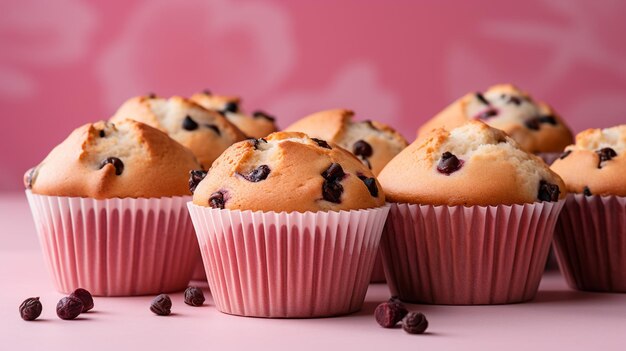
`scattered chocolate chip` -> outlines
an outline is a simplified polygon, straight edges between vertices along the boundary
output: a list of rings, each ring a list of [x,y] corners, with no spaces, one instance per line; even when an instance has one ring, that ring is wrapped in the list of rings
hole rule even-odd
[[[171,312],[172,303],[170,297],[166,294],[160,294],[151,301],[150,310],[154,313],[161,316],[168,316]]]
[[[536,118],[535,118],[525,121],[525,125],[528,129],[535,130],[539,130],[540,126],[539,120]]]
[[[275,121],[275,117],[268,114],[263,111],[257,110],[258,111],[254,111],[252,115],[253,115],[254,118],[264,118],[271,122],[273,122]]]
[[[598,168],[602,168],[602,162],[611,160],[613,158],[617,156],[617,154],[614,149],[606,147],[596,151],[596,153],[599,157]]]
[[[190,174],[189,181],[189,188],[192,194],[193,193],[194,193],[198,185],[206,176],[208,172],[203,170],[192,170],[188,173]]]
[[[82,312],[84,307],[82,301],[78,297],[72,296],[68,296],[61,299],[58,303],[56,307],[56,312],[59,318],[66,320],[71,320],[76,318]]]
[[[208,89],[204,89],[203,92],[203,94],[208,95],[212,95],[212,92]]]
[[[99,170],[100,169],[101,169],[108,164],[112,164],[115,168],[115,174],[119,176],[120,175],[121,175],[124,169],[124,165],[122,161],[118,158],[114,157],[109,157],[107,158],[101,162]]]
[[[155,93],[151,92],[147,94],[147,97],[151,99],[154,99],[158,96]]]
[[[334,181],[324,180],[322,190],[323,198],[327,201],[335,203],[341,203],[341,196],[343,192],[343,187],[338,181]]]
[[[235,113],[237,112],[239,108],[238,103],[234,102],[227,102],[221,110],[224,113],[228,112]]]
[[[486,105],[490,105],[490,103],[484,96],[481,92],[476,92],[475,95],[478,100],[483,104]]]
[[[212,124],[205,124],[205,128],[206,127],[213,130],[218,136],[221,136],[221,132],[217,126]]]
[[[437,166],[438,172],[448,175],[460,169],[463,165],[463,161],[458,159],[455,155],[447,151],[442,154],[442,156]]]
[[[104,138],[106,135],[104,130],[100,130],[99,132],[99,136],[102,138]]]
[[[190,131],[196,130],[199,126],[188,114],[183,121],[183,122],[182,126],[185,130]]]
[[[397,302],[384,302],[378,305],[374,311],[374,315],[376,320],[379,325],[385,328],[392,328],[405,317],[408,313],[408,311],[402,303]]]
[[[34,297],[26,299],[22,302],[19,308],[20,315],[22,319],[28,321],[32,321],[36,319],[41,315],[42,309],[42,305],[40,301],[39,302],[39,297]]]
[[[209,198],[209,203],[210,207],[215,208],[224,209],[225,201],[223,193],[218,191],[211,194]]]
[[[560,189],[559,189],[558,185],[553,184],[549,183],[544,180],[541,180],[539,185],[538,198],[540,201],[555,202],[559,200]]]
[[[81,300],[82,304],[83,304],[83,308],[81,312],[86,312],[94,308],[94,301],[92,296],[90,292],[85,289],[81,288],[79,288],[75,290],[70,295],[70,297],[75,297]]]
[[[548,123],[546,124],[557,125],[557,122],[555,117],[551,115],[545,115],[547,116],[543,116],[539,117],[539,122],[543,124]]]
[[[185,290],[184,295],[184,302],[188,305],[196,307],[200,306],[205,302],[205,298],[202,289],[201,289],[197,287],[192,287],[190,286]]]
[[[364,123],[368,125],[369,127],[370,128],[374,130],[378,130],[378,129],[373,123],[371,120],[365,120],[361,122]]]
[[[518,106],[520,106],[522,102],[522,101],[519,97],[510,95],[512,96],[508,96],[507,103],[508,104],[514,104]]]
[[[312,140],[318,144],[318,146],[322,147],[323,148],[332,149],[332,147],[324,140],[316,138],[311,138]]]
[[[388,302],[398,302],[400,303],[401,301],[398,296],[394,295],[392,296],[388,299]]]
[[[359,140],[354,143],[353,148],[353,153],[357,156],[359,156],[365,158],[372,156],[373,152],[373,150],[370,144],[363,140]]]
[[[327,180],[332,181],[338,181],[342,179],[345,175],[345,174],[340,164],[336,163],[332,163],[321,175]]]
[[[417,312],[410,312],[404,317],[402,327],[407,333],[412,334],[421,334],[425,332],[428,327],[428,322],[424,314]]]
[[[34,175],[36,168],[37,167],[34,167],[30,169],[25,173],[23,181],[26,189],[32,189],[32,187],[34,179]]]
[[[266,179],[269,175],[271,171],[268,165],[261,165],[256,168],[248,173],[249,174],[242,175],[243,178],[251,182],[258,182]]]
[[[556,118],[554,116],[548,115],[546,116],[541,116],[530,119],[525,122],[525,126],[530,129],[533,130],[539,130],[541,125],[545,123],[553,125],[557,124]]]
[[[586,196],[591,196],[593,195],[589,187],[587,186],[586,185],[583,189],[583,194]]]
[[[373,197],[377,197],[378,195],[378,189],[375,178],[369,178],[365,176],[359,174],[358,178],[362,180],[368,189],[370,193]]]
[[[489,119],[498,115],[498,110],[491,108],[490,108],[478,114],[475,118],[475,119],[479,119],[484,120]]]
[[[559,159],[563,159],[570,155],[572,152],[572,150],[566,150],[566,151],[562,153],[559,157]]]
[[[256,139],[254,138],[251,138],[247,139],[251,144],[254,148],[256,150],[261,142],[266,143],[267,143],[267,140],[263,138]]]

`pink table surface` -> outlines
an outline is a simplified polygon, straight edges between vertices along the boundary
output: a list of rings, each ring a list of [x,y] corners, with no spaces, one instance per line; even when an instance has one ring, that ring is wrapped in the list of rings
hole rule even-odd
[[[63,295],[55,291],[45,269],[28,207],[23,194],[0,194],[0,350],[121,350],[132,349],[149,350],[172,349],[198,350],[279,349],[315,350],[329,349],[354,350],[535,350],[543,349],[570,350],[624,350],[626,346],[626,295],[577,292],[569,289],[557,271],[545,275],[536,299],[530,303],[496,306],[451,306],[409,305],[410,309],[424,312],[431,324],[426,335],[409,335],[398,329],[382,329],[376,323],[372,315],[376,305],[390,296],[387,287],[381,284],[371,285],[362,311],[349,316],[322,319],[278,320],[235,317],[217,312],[206,288],[207,302],[204,307],[196,308],[184,305],[181,293],[171,295],[173,302],[173,315],[166,317],[154,316],[148,309],[151,297],[115,298],[96,298],[94,310],[73,321],[59,320],[55,313],[56,303]],[[18,307],[22,300],[31,296],[40,296],[45,309],[37,322],[25,322],[19,318]]]

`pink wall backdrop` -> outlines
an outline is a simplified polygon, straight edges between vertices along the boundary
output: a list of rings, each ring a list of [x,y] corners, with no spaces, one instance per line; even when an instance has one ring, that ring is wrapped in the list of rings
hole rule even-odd
[[[195,0],[183,1],[147,0],[106,1],[56,0],[0,0],[0,102],[2,122],[0,129],[0,190],[20,190],[23,171],[37,163],[74,128],[89,121],[108,118],[122,101],[131,96],[153,91],[160,95],[187,95],[207,87],[216,92],[242,94],[247,110],[261,108],[277,115],[282,126],[316,110],[339,106],[354,108],[361,117],[387,121],[411,139],[420,124],[458,96],[500,82],[512,82],[554,105],[576,131],[591,127],[603,127],[626,122],[626,2],[605,0],[449,1],[392,1],[388,0],[308,1]]]

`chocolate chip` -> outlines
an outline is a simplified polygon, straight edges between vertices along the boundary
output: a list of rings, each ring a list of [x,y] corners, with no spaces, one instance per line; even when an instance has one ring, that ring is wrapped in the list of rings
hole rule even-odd
[[[332,163],[321,175],[322,175],[324,179],[331,181],[338,181],[342,179],[345,175],[345,174],[340,164],[336,163]]]
[[[105,131],[104,130],[100,130],[99,133],[99,137],[103,138],[107,135],[105,135]]]
[[[539,118],[539,122],[542,124],[546,124],[557,125],[557,122],[555,117],[551,115],[548,115],[544,116],[540,116]]]
[[[534,130],[539,130],[540,126],[539,120],[537,118],[533,118],[533,119],[528,120],[525,122],[525,126],[529,129]]]
[[[545,115],[547,116],[541,116],[530,119],[525,122],[525,126],[530,129],[533,130],[539,130],[541,125],[545,123],[553,125],[557,124],[556,118],[555,117],[550,115]]]
[[[124,169],[124,165],[122,161],[118,158],[114,157],[108,157],[100,163],[100,165],[99,169],[101,169],[108,164],[112,164],[115,168],[115,174],[119,176],[120,175],[121,175]]]
[[[187,115],[183,121],[182,127],[186,130],[191,131],[195,130],[199,127],[197,123],[188,115]]]
[[[343,192],[343,186],[339,183],[345,174],[341,166],[337,163],[333,163],[320,175],[325,179],[322,188],[322,192],[323,198],[327,201],[335,203],[341,203],[341,196]]]
[[[275,117],[268,114],[263,111],[257,110],[258,111],[254,111],[252,115],[253,115],[254,118],[264,118],[271,122],[273,122],[275,121]]]
[[[83,304],[81,300],[77,297],[73,296],[68,296],[61,299],[58,303],[56,307],[56,312],[59,318],[66,320],[76,319],[75,318],[82,313],[83,308]]]
[[[165,294],[160,294],[151,301],[150,310],[154,313],[161,316],[168,316],[171,312],[172,303],[169,296]]]
[[[559,159],[563,159],[570,155],[572,152],[572,150],[566,150],[566,151],[562,153],[559,157]]]
[[[192,194],[193,193],[194,193],[198,185],[206,176],[208,172],[203,170],[192,170],[188,173],[190,174],[189,181],[189,188]]]
[[[311,138],[312,140],[318,144],[318,146],[322,147],[323,148],[332,149],[332,147],[324,140],[316,138]]]
[[[258,149],[260,142],[267,143],[267,140],[263,138],[256,139],[254,138],[251,138],[247,139],[251,144],[254,148],[256,150]]]
[[[583,194],[586,196],[591,196],[593,195],[588,186],[585,186],[583,189]]]
[[[196,307],[200,306],[205,302],[205,298],[202,289],[195,287],[189,286],[184,292],[184,300],[185,304]]]
[[[209,203],[210,207],[215,208],[224,209],[225,202],[224,195],[222,192],[218,191],[211,194],[209,198]]]
[[[218,136],[221,136],[221,132],[217,126],[212,124],[205,124],[205,128],[206,127],[213,130]]]
[[[446,151],[442,155],[437,167],[438,172],[448,175],[460,169],[463,165],[463,161],[458,159],[455,155],[451,153]]]
[[[268,165],[260,165],[255,169],[248,173],[249,174],[242,175],[243,178],[251,182],[258,182],[266,179],[269,175],[271,171]]]
[[[365,120],[361,122],[364,123],[368,125],[369,127],[370,128],[374,130],[378,130],[378,128],[373,124],[371,120]]]
[[[234,102],[227,102],[221,110],[221,111],[225,113],[228,112],[235,113],[237,112],[239,108],[238,103]]]
[[[70,296],[76,297],[76,298],[80,299],[83,304],[83,308],[81,313],[86,312],[94,308],[94,301],[92,296],[90,292],[85,289],[81,288],[77,288],[79,289],[74,290]]]
[[[212,92],[208,89],[204,89],[203,92],[203,94],[208,95],[212,95]]]
[[[486,105],[490,105],[490,103],[484,96],[481,92],[476,92],[475,95],[478,100],[483,104]]]
[[[354,143],[353,148],[353,153],[358,156],[365,158],[372,156],[373,152],[373,150],[370,144],[363,140],[359,140]]]
[[[151,92],[147,94],[147,97],[151,99],[154,99],[158,96],[155,93]]]
[[[477,115],[475,119],[480,119],[484,120],[489,119],[498,115],[498,110],[490,108],[484,111]]]
[[[379,325],[385,328],[392,328],[405,317],[409,313],[405,306],[401,303],[393,301],[395,302],[384,302],[378,305],[374,311],[374,315],[376,320]]]
[[[410,334],[421,334],[425,332],[428,327],[428,322],[424,314],[417,312],[410,312],[404,317],[402,327],[404,331]]]
[[[26,321],[30,321],[34,320],[40,316],[42,311],[42,305],[40,301],[39,302],[39,297],[32,297],[34,298],[29,298],[23,301],[19,307],[19,310],[21,318]]]
[[[520,106],[522,102],[522,101],[519,97],[510,95],[512,96],[508,96],[507,103],[508,104],[514,104],[518,106]]]
[[[540,201],[555,202],[559,200],[559,196],[560,192],[559,186],[554,184],[549,183],[544,180],[540,180],[539,189],[537,197]]]
[[[362,180],[368,189],[370,193],[373,197],[377,197],[378,195],[378,189],[375,178],[369,178],[365,176],[359,174],[358,178]]]
[[[613,158],[617,156],[617,154],[615,150],[607,147],[596,151],[596,153],[599,157],[598,168],[602,168],[602,162],[611,160]]]

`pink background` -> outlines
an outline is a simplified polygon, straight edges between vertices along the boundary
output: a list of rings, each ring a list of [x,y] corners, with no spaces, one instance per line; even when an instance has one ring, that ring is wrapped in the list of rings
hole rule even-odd
[[[306,114],[326,108],[342,106],[355,109],[360,116],[389,122],[410,139],[422,122],[464,92],[482,89],[497,82],[512,82],[554,105],[576,131],[590,127],[603,127],[626,122],[626,21],[626,3],[619,1],[528,0],[523,2],[485,1],[424,1],[352,0],[348,1],[148,0],[119,1],[41,0],[0,0],[0,103],[3,124],[0,130],[0,190],[20,190],[23,171],[37,163],[77,125],[109,117],[120,103],[130,96],[152,92],[165,96],[176,94],[187,95],[208,87],[215,92],[242,94],[247,110],[262,108],[278,116],[281,127]]]

